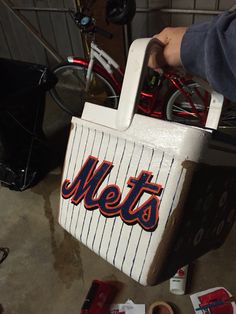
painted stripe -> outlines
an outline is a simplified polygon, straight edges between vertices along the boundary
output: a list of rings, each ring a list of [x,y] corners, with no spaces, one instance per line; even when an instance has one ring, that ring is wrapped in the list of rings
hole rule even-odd
[[[79,216],[77,220],[77,235],[81,242],[82,240],[82,235],[86,233],[87,234],[86,230],[83,228],[88,226],[85,223],[84,225],[85,218],[88,214],[89,215],[91,214],[85,209],[83,205],[83,201],[79,204],[78,205],[80,209]],[[95,141],[97,137],[96,130],[92,129],[88,129],[90,130],[90,135],[89,140],[86,151],[82,159],[82,163],[83,165],[86,159],[87,159],[89,155],[93,155],[93,151],[95,143]],[[78,227],[79,225],[79,229]]]
[[[138,279],[138,275],[139,275],[142,268],[143,262],[144,258],[145,260],[146,249],[148,245],[150,239],[154,234],[156,239],[160,238],[160,234],[159,229],[158,227],[154,232],[150,233],[144,232],[141,230],[138,241],[137,242],[135,246],[135,253],[134,253],[132,262],[129,274],[135,277],[137,281]],[[164,154],[162,162],[160,166],[160,171],[159,171],[156,183],[162,184],[163,188],[163,191],[161,197],[160,195],[159,216],[159,221],[158,225],[160,224],[161,208],[161,204],[163,196],[165,192],[166,182],[167,184],[167,179],[170,169],[170,165],[172,158],[168,155]]]
[[[73,161],[74,166],[73,169],[73,173],[71,174],[69,174],[69,178],[71,181],[75,178],[81,167],[81,163],[78,163],[80,151],[84,151],[86,147],[87,143],[88,134],[88,130],[85,128],[83,128],[83,131],[80,138],[81,140],[80,145],[77,146],[77,152],[73,154],[75,157]],[[75,206],[72,204],[70,199],[68,200],[69,204],[68,208],[67,213],[66,230],[70,231],[73,212]],[[78,139],[76,137],[76,141],[77,140],[79,141],[79,137]]]
[[[78,223],[79,228],[77,229],[81,231],[78,233],[78,237],[79,239],[82,235],[81,233],[82,229],[82,225],[84,220],[85,214],[86,216],[86,223],[88,227],[87,234],[86,234],[85,230],[83,236],[84,238],[84,243],[87,245],[89,233],[90,228],[93,214],[93,211],[89,211],[85,209],[83,205],[83,200],[80,204],[81,207],[83,207],[83,215],[81,215],[80,219],[80,223]],[[100,151],[104,135],[104,133],[100,131],[95,130],[95,139],[93,148],[91,154],[92,156],[97,157],[99,156]],[[87,157],[86,155],[84,159],[88,158]]]
[[[116,159],[115,157],[114,162],[115,165],[119,164],[117,165],[119,166],[115,168],[117,168],[116,176],[114,184],[119,185],[117,186],[122,186],[122,180],[119,180],[121,176],[122,170],[122,166],[124,163],[123,161],[125,160],[124,157],[125,152],[127,143],[127,141],[124,141],[124,146],[122,151],[122,155],[120,156],[120,160],[118,164]],[[109,256],[111,251],[110,249],[112,245],[113,245],[111,241],[114,230],[116,219],[116,217],[109,220],[109,224],[107,224],[107,231],[104,232],[107,232],[107,236],[109,236],[109,240],[106,253],[106,259],[110,261]],[[121,194],[122,193],[124,185],[123,183],[123,186],[121,190]],[[112,176],[110,178],[112,181]],[[114,173],[115,175],[115,170]],[[118,154],[118,151],[117,152]]]
[[[118,143],[118,138],[116,137],[112,137],[111,139],[111,143],[108,151],[108,155],[107,156],[108,160],[112,161],[113,165],[114,165],[114,159],[116,154]],[[106,218],[102,217],[105,219],[101,219],[98,228],[98,234],[101,235],[100,243],[99,245],[98,254],[101,255],[101,249],[103,242],[103,241],[105,234],[106,223],[108,222],[108,218]],[[107,178],[106,185],[108,185],[110,181],[110,178],[111,172],[110,172]]]
[[[157,246],[156,246],[154,251],[153,249],[150,253],[150,248],[152,239],[155,238],[154,236],[157,231],[158,233],[157,229],[155,233],[151,233],[147,242],[146,247],[145,253],[141,269],[138,279],[139,283],[141,280],[141,276],[142,278],[143,274],[146,278],[147,274],[146,272],[144,275],[144,270],[145,263],[147,263],[149,267],[147,268],[149,268],[151,264],[156,253]],[[166,187],[171,174],[171,171],[173,167],[174,162],[174,158],[172,158],[170,165],[170,166],[166,180],[165,184],[164,186]],[[161,213],[162,207],[161,209],[162,201],[166,194],[166,188],[165,190],[164,188],[162,197],[160,201],[159,210],[160,216],[161,214]],[[151,252],[151,256],[149,258],[148,256]],[[159,236],[159,240],[161,240]],[[146,280],[146,279],[147,278],[143,279]],[[154,240],[156,243],[155,239]]]
[[[97,225],[100,218],[101,220],[101,215],[99,209],[97,209],[92,212],[92,214],[89,232],[87,239],[87,244],[92,250],[93,248],[94,238],[96,235]],[[102,140],[101,145],[98,156],[99,162],[100,165],[106,158],[106,154],[108,149],[109,138],[108,134],[105,134]],[[102,190],[104,186],[104,181],[103,183],[99,188],[97,192],[97,195],[99,195]],[[85,221],[85,223],[88,223],[88,221]],[[96,252],[98,249],[99,248],[96,248]]]
[[[75,134],[75,143],[73,151],[76,153],[70,155],[72,155],[70,166],[68,168],[67,177],[63,178],[66,179],[73,180],[73,177],[75,169],[75,163],[81,143],[83,135],[84,129],[82,125]],[[66,217],[64,223],[64,225],[67,231],[69,231],[67,228],[68,212],[71,206],[73,206],[70,204],[70,200],[69,198],[66,202],[65,206],[66,208],[65,213]]]
[[[98,240],[99,237],[101,237],[101,235],[99,231],[98,232],[98,227],[101,220],[105,219],[106,218],[101,215],[99,215],[96,223],[96,229],[94,233],[94,237],[92,245],[93,248],[95,245],[96,249],[98,246],[95,242],[96,238]],[[104,144],[104,147],[105,151],[104,160],[106,160],[110,161],[107,157],[110,145],[111,136],[109,134],[108,136],[108,140],[106,141],[107,143],[106,148]],[[100,190],[102,190],[106,187],[107,183],[106,184],[107,179],[102,183],[101,187],[97,193],[98,195],[100,192]],[[103,160],[99,159],[101,163],[101,161]],[[101,156],[98,158],[102,158]],[[85,222],[84,223],[85,225]]]
[[[132,245],[130,245],[130,240],[132,244],[133,243],[137,240],[133,231],[134,227],[133,225],[132,228],[130,230],[128,240],[126,247],[125,253],[123,258],[121,266],[121,270],[124,271],[124,265],[128,266],[128,264],[132,263],[132,256],[131,258],[132,251],[132,249],[134,253],[134,246]],[[157,152],[155,149],[153,152],[153,157],[150,166],[149,170],[153,172],[153,177],[152,181],[156,183],[158,183],[157,180],[160,170],[162,162],[164,157],[164,153]],[[138,241],[140,241],[140,235],[138,238]],[[135,238],[135,239],[132,240],[132,238]],[[137,228],[138,229],[136,225],[135,228]],[[141,231],[140,234],[141,236]]]
[[[67,150],[65,158],[65,164],[67,164],[67,168],[65,169],[64,170],[65,178],[69,177],[68,176],[68,173],[71,163],[72,156],[71,151],[75,150],[74,149],[75,142],[75,138],[77,133],[77,128],[78,128],[77,124],[75,124],[73,129],[71,129],[68,143]],[[59,222],[64,225],[65,215],[65,209],[64,211],[65,202],[66,202],[61,196],[60,201],[60,207]],[[61,186],[60,188],[60,193],[61,191]],[[68,163],[67,161],[68,159]]]
[[[129,238],[127,238],[127,233],[131,232],[132,228],[132,226],[127,226],[127,225],[123,223],[122,228],[120,234],[120,238],[117,246],[115,258],[115,263],[114,261],[115,266],[121,269],[122,267],[124,257],[128,246],[129,240]],[[136,167],[136,171],[135,176],[139,176],[138,175],[141,170],[145,170],[150,171],[150,166],[152,162],[154,154],[154,150],[148,149],[145,150],[147,151],[143,150],[142,154],[142,158],[141,158],[139,163],[139,167]],[[150,195],[146,193],[142,197],[139,201],[136,206],[136,208],[140,206],[141,201],[142,203],[146,201],[150,196]],[[145,164],[148,165],[143,167],[146,167],[142,169],[142,165],[141,160],[146,159]],[[128,176],[134,176],[134,172],[130,172]],[[135,228],[139,231],[142,230],[140,226],[137,226],[140,228]]]

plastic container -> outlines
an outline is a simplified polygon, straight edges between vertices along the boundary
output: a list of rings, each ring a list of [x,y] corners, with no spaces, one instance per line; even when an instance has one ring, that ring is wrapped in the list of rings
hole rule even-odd
[[[117,288],[114,283],[106,282],[98,280],[93,280],[93,281],[89,290],[86,297],[81,309],[80,314],[110,314],[109,309],[114,298],[117,292]]]
[[[185,267],[180,268],[174,276],[170,280],[170,292],[177,295],[183,295],[185,294],[187,278],[188,268],[188,266],[183,266]]]

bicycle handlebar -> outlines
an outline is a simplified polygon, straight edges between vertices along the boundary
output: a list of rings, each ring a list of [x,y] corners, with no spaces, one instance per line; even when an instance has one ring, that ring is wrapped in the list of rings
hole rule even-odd
[[[95,25],[96,23],[95,19],[88,15],[86,15],[79,11],[78,11],[73,14],[71,14],[71,16],[75,23],[80,29],[83,33],[93,34],[98,33],[103,36],[110,39],[113,37],[113,34]]]

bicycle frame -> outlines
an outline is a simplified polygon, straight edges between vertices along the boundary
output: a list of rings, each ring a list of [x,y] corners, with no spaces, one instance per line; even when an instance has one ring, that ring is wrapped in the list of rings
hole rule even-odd
[[[178,73],[166,71],[160,76],[151,73],[151,81],[145,80],[144,85],[141,89],[139,100],[137,107],[138,113],[148,115],[155,118],[161,118],[174,120],[170,114],[175,118],[181,118],[176,120],[181,122],[186,120],[188,124],[188,118],[194,118],[201,127],[205,125],[209,102],[207,98],[209,94],[203,96],[200,89],[196,85],[192,87],[190,82],[191,78],[188,78]],[[107,53],[98,47],[95,41],[97,32],[110,39],[112,34],[96,26],[96,21],[89,13],[89,8],[79,10],[70,15],[79,28],[83,39],[83,43],[86,43],[87,59],[70,56],[67,59],[69,63],[76,64],[83,66],[86,70],[83,78],[85,82],[83,86],[83,90],[85,94],[89,94],[90,82],[97,83],[94,79],[94,73],[108,82],[105,83],[110,85],[113,90],[113,96],[118,99],[121,91],[124,72],[116,61]],[[171,93],[167,91],[164,95],[166,88],[162,89],[163,81],[167,87],[172,86]],[[194,103],[193,95],[197,95],[197,101],[199,101],[199,105]],[[53,98],[63,108],[56,96]],[[117,106],[117,102],[113,106]],[[173,93],[173,98],[171,98]],[[189,119],[191,124],[191,119]]]
[[[96,43],[92,40],[90,47],[90,51],[89,60],[79,58],[71,57],[71,56],[67,58],[68,62],[86,65],[88,69],[86,77],[86,89],[88,90],[92,77],[92,72],[94,68],[97,72],[102,74],[104,76],[110,81],[111,81],[116,88],[116,92],[120,93],[121,91],[124,72],[120,67],[118,63],[108,54],[104,50],[100,49]],[[144,113],[148,115],[152,115],[154,117],[161,117],[162,110],[159,112],[155,111],[155,102],[159,89],[157,89],[152,93],[141,91],[141,97],[145,98],[148,102],[148,110],[142,106],[138,105],[139,109]]]
[[[191,98],[191,94],[189,92],[186,88],[184,83],[185,79],[179,77],[176,73],[170,72],[164,72],[160,77],[157,86],[153,92],[147,92],[143,90],[141,91],[140,96],[141,101],[138,105],[139,111],[144,114],[156,118],[163,118],[164,114],[164,109],[165,105],[162,100],[161,102],[158,98],[160,90],[162,87],[164,80],[168,80],[173,86],[181,92],[189,103],[193,111],[192,115],[195,115],[199,120],[201,125],[204,125],[206,120],[205,113],[203,114],[199,113],[196,108]],[[88,69],[86,76],[86,89],[88,92],[90,81],[91,83],[94,68],[99,74],[100,72],[108,81],[112,82],[115,88],[117,93],[121,93],[122,84],[124,73],[121,69],[118,63],[107,53],[103,50],[99,48],[97,44],[93,41],[91,41],[89,59],[87,60],[70,56],[67,59],[69,63],[74,63],[86,65]],[[189,115],[192,113],[184,112],[182,113],[177,113],[180,115]],[[207,102],[203,101],[205,108]]]
[[[121,93],[120,92],[121,90],[124,73],[121,69],[119,65],[111,56],[107,54],[104,50],[100,49],[94,41],[92,41],[90,47],[90,56],[89,60],[87,60],[79,58],[71,57],[72,56],[67,57],[68,62],[73,63],[75,63],[87,65],[88,69],[86,77],[86,90],[88,90],[89,84],[91,82],[92,76],[92,72],[93,68],[94,68],[108,79],[108,80],[113,82],[113,84],[116,88],[117,92]],[[94,63],[97,59],[98,63]]]
[[[206,94],[204,98],[195,87],[195,92],[198,96],[203,102],[204,110],[202,114],[198,112],[196,107],[193,102],[191,96],[191,92],[184,83],[184,81],[186,80],[175,77],[175,74],[171,72],[166,72],[165,75],[167,79],[171,82],[173,86],[181,92],[189,103],[193,111],[193,113],[192,114],[188,112],[182,112],[182,115],[192,115],[199,118],[200,124],[200,125],[204,126],[206,122],[207,116],[205,113],[207,109],[208,103],[207,95]],[[181,115],[181,112],[177,114]]]

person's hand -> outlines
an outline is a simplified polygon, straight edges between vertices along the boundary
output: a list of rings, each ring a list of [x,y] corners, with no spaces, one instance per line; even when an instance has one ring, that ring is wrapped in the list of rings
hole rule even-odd
[[[153,54],[150,55],[148,63],[148,66],[155,70],[157,70],[164,67],[164,66],[177,67],[181,66],[180,52],[181,44],[184,35],[187,29],[188,28],[182,27],[167,27],[153,37],[159,40],[163,43],[164,47],[163,48],[163,54],[164,55],[160,56]]]

